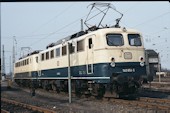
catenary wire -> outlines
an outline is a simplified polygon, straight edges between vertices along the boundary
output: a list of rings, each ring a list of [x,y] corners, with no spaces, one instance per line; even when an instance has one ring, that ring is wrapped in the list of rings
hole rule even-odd
[[[37,42],[43,41],[42,40],[47,38],[52,35],[57,33],[62,30],[73,24],[80,21],[77,21],[87,16],[87,14],[83,16],[79,18],[68,24],[57,30],[42,38],[27,46],[29,46],[30,47],[34,45],[35,44],[37,44]],[[93,13],[97,10],[95,10],[91,13]]]
[[[73,6],[73,2],[70,6],[65,9],[55,16],[45,23],[39,26],[36,30],[31,33],[32,34],[33,34],[39,30],[44,26],[45,26],[51,22],[55,19],[64,14],[64,12],[65,12]]]

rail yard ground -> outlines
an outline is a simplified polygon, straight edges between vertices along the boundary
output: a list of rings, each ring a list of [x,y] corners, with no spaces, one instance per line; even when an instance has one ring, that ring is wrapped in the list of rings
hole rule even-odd
[[[7,81],[3,81],[2,83],[1,81],[1,100],[3,99],[2,98],[8,99],[27,104],[39,107],[53,111],[57,113],[170,113],[170,91],[169,89],[170,85],[165,85],[165,88],[162,84],[160,88],[159,85],[154,85],[156,82],[151,83],[151,87],[149,84],[144,85],[140,93],[141,98],[139,99],[141,100],[130,100],[110,99],[106,99],[98,100],[93,97],[88,98],[82,97],[83,98],[78,98],[73,95],[71,104],[69,104],[68,99],[68,94],[64,93],[57,94],[56,92],[52,91],[47,92],[47,91],[41,89],[37,89],[36,92],[35,96],[31,96],[30,89],[26,88],[28,89],[18,87],[15,83],[12,83],[12,88],[6,86],[8,85]],[[1,109],[3,109],[9,112],[11,108],[7,107],[3,107],[6,105],[1,101]],[[13,109],[13,113],[21,113],[21,110],[20,112],[15,109]],[[159,89],[166,89],[165,93],[164,91],[159,91]],[[169,81],[166,81],[167,84],[170,83]],[[32,111],[26,111],[32,113],[34,112]],[[167,77],[163,79],[167,80]]]
[[[159,78],[157,77],[153,79],[155,80],[147,84],[145,84],[142,86],[145,90],[149,91],[153,91],[154,92],[155,91],[165,93],[170,94],[170,76],[166,76],[168,77],[161,77],[161,81],[159,83]]]

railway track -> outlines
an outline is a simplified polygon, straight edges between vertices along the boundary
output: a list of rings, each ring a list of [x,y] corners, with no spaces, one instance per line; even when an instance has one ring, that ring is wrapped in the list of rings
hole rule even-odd
[[[1,108],[1,113],[10,113],[10,112],[5,110]]]
[[[146,102],[150,102],[162,104],[168,104],[170,107],[170,99],[166,99],[152,98],[146,98],[142,97],[141,96],[140,101]]]
[[[157,112],[166,113],[170,113],[170,100],[166,99],[151,98],[147,98],[141,97],[140,100],[127,100],[112,98],[103,98],[103,100],[98,100],[93,97],[95,96],[92,96],[86,99],[85,95],[79,98],[75,97],[74,93],[72,93],[73,100],[74,102],[68,107],[70,107],[75,104],[77,105],[75,106],[81,105],[84,99],[85,101],[87,100],[91,102],[92,101],[96,103],[96,107],[99,103],[103,105],[105,105],[106,104],[118,106],[124,106],[125,108],[132,109],[138,109],[135,113],[142,109],[148,111],[146,110],[151,110],[151,112],[153,111],[154,113]],[[50,90],[51,91],[46,91],[41,89],[37,89],[36,93],[38,94],[36,95],[43,95],[44,97],[56,98],[55,95],[58,92],[54,91]],[[56,95],[61,95],[65,97],[66,97],[69,95],[61,91],[61,93]],[[55,106],[50,103],[47,105],[49,105],[48,108],[51,109],[52,106]],[[20,88],[27,92],[29,93],[29,89],[21,88]],[[47,99],[44,101],[48,102],[46,101],[52,102],[52,101]],[[77,99],[78,100],[80,101],[77,103],[75,103]],[[43,112],[46,113],[51,113],[49,112]],[[107,107],[103,109],[106,109],[107,111]],[[68,110],[69,112],[69,108],[67,108]],[[63,101],[61,100],[62,102],[63,105]],[[60,100],[62,98],[58,99]],[[61,110],[63,108],[62,106]],[[41,106],[40,104],[39,106]],[[49,107],[50,105],[51,107]],[[84,109],[83,107],[82,109]],[[40,112],[42,112],[41,110]],[[58,112],[58,109],[57,110]]]
[[[145,98],[141,97],[140,100],[125,100],[113,98],[106,98],[104,99],[114,103],[121,104],[129,106],[138,107],[148,109],[153,109],[157,111],[163,110],[164,111],[168,113],[170,112],[170,100],[166,99],[149,98]]]
[[[51,110],[35,106],[26,104],[24,103],[19,102],[12,100],[7,99],[5,98],[1,98],[1,113],[6,113],[15,112],[17,113],[18,110],[18,112],[31,113],[36,113],[34,112],[39,113],[56,113],[56,112]]]

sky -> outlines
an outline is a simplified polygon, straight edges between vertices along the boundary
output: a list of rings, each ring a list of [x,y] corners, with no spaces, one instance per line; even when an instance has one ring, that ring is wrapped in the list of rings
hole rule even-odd
[[[12,48],[14,43],[16,50],[16,58],[18,59],[22,54],[27,52],[26,49],[21,51],[21,47],[30,48],[30,51],[39,50],[44,50],[49,43],[55,42],[60,39],[64,38],[81,30],[81,19],[85,20],[90,10],[91,6],[87,7],[93,2],[87,2],[82,2],[15,2],[1,2],[1,52],[2,50],[2,45],[4,45],[5,51],[5,70],[7,74],[10,70],[10,55],[12,58]],[[99,1],[105,3],[110,3],[120,12],[124,15],[120,23],[121,27],[136,29],[142,33],[143,35],[145,47],[147,49],[153,49],[160,54],[161,64],[163,68],[170,69],[170,7],[170,3],[167,1],[159,1],[145,2],[147,1],[139,2],[109,2],[111,1],[105,2]],[[115,20],[121,16],[113,10],[109,10],[108,14],[104,20],[104,24],[111,25],[115,25]],[[94,22],[101,19],[100,14],[99,17],[94,18],[94,21],[91,21],[92,24],[98,24]],[[84,24],[84,29],[87,29],[85,25]],[[95,14],[95,10],[93,13]],[[2,52],[1,57],[2,59]]]

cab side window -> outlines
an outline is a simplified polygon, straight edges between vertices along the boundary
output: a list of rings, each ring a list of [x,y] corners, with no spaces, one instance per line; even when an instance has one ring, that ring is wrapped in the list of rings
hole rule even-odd
[[[38,63],[38,57],[36,57],[36,63]]]
[[[45,53],[41,54],[41,60],[44,61],[44,54]]]
[[[67,46],[63,46],[62,49],[62,56],[66,55],[67,53]]]
[[[54,58],[54,50],[51,50],[50,54],[52,55],[50,55],[51,59]]]
[[[75,46],[73,46],[72,42],[69,46],[71,47],[69,47],[70,51],[70,55],[71,54],[75,52]]]
[[[60,48],[57,48],[56,51],[56,57],[59,57],[60,55]]]
[[[46,60],[50,59],[49,58],[49,52],[46,52]]]
[[[77,41],[77,52],[83,51],[84,49],[84,40],[79,40],[81,41]]]
[[[92,39],[91,37],[88,41],[89,50],[90,49],[91,49],[93,45],[92,44]]]

